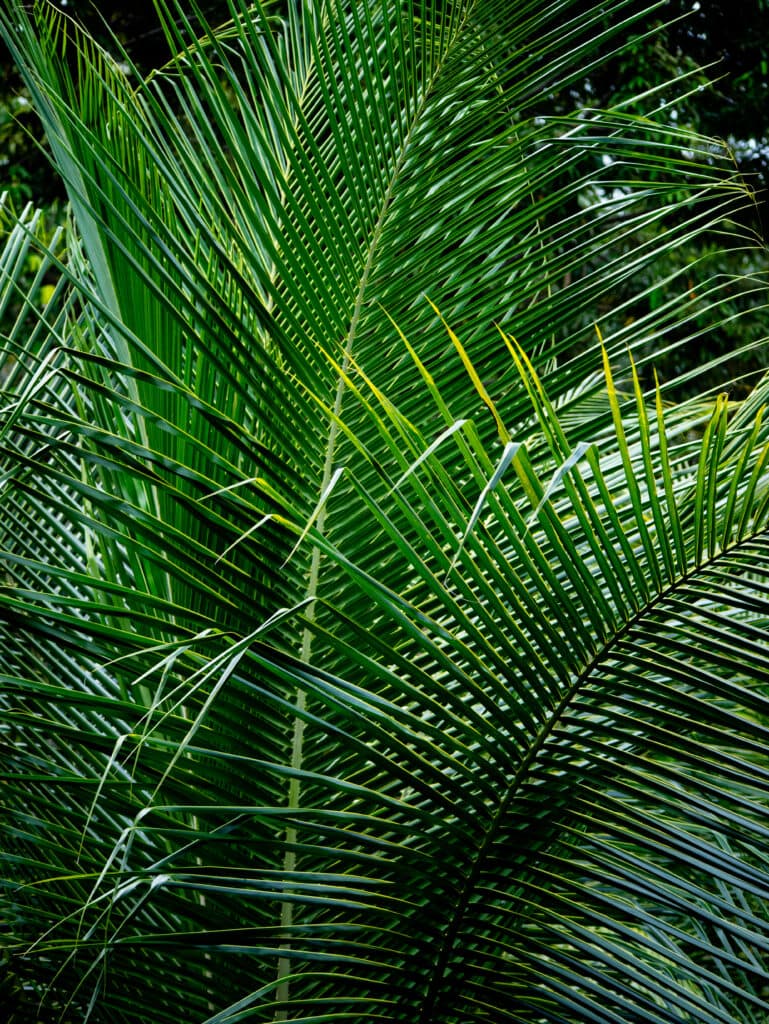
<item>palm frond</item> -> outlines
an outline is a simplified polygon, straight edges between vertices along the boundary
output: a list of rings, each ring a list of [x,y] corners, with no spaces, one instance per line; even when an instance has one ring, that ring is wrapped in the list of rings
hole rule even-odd
[[[643,387],[655,347],[692,343],[723,321],[735,286],[760,294],[761,281],[731,282],[701,260],[695,296],[685,267],[648,283],[671,250],[720,228],[747,193],[716,146],[671,129],[652,104],[645,119],[620,110],[547,118],[541,98],[566,88],[626,41],[631,4],[589,10],[567,3],[288,3],[281,19],[234,0],[226,27],[207,27],[195,5],[157,4],[176,58],[144,81],[108,57],[52,7],[2,4],[0,28],[25,73],[71,199],[74,223],[52,244],[8,334],[3,429],[0,743],[3,748],[3,927],[16,975],[43,1004],[62,1019],[127,1022],[193,1020],[215,1024],[245,1020],[744,1022],[766,1014],[767,655],[762,642],[768,612],[766,381],[735,407],[720,395],[669,405],[664,387]],[[36,216],[27,211],[9,235],[0,263],[0,303],[20,289]],[[34,287],[59,274],[45,310],[34,306]]]

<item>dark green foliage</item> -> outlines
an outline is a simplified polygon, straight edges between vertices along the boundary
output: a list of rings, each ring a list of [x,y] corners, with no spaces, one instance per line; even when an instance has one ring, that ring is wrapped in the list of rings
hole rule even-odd
[[[231,0],[229,25],[203,34],[196,5],[158,3],[173,61],[142,78],[42,4],[31,11],[2,0],[0,25],[33,97],[72,207],[65,233],[49,240],[38,214],[12,217],[0,258],[6,375],[0,430],[0,916],[8,962],[2,978],[19,1024],[189,1024],[375,1022],[394,1024],[761,1024],[767,1017],[769,742],[769,377],[738,384],[727,399],[731,357],[714,359],[704,382],[675,362],[733,337],[763,346],[764,254],[744,227],[751,196],[724,147],[671,122],[652,95],[590,113],[561,102],[608,62],[626,67],[656,15],[626,3],[318,1],[268,12]]]

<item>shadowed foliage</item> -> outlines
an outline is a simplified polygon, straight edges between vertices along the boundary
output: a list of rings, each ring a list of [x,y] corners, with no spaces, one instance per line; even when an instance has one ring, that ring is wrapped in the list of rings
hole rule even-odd
[[[143,80],[124,55],[112,58],[52,7],[2,1],[0,24],[33,98],[71,202],[71,223],[51,240],[31,207],[8,230],[0,260],[0,313],[14,312],[4,345],[0,541],[2,985],[15,1024],[47,1020],[124,1024],[354,1021],[552,1024],[759,1024],[768,1002],[769,668],[769,453],[763,377],[737,401],[707,393],[673,404],[681,380],[654,387],[654,359],[706,340],[766,301],[762,276],[727,277],[716,249],[673,271],[670,256],[687,241],[717,237],[759,265],[753,241],[729,222],[750,198],[719,145],[669,126],[654,93],[625,106],[545,118],[538,104],[609,60],[647,25],[637,5],[495,0],[290,2],[280,15],[230,0],[230,21],[215,29],[190,5],[157,0],[174,60]],[[40,255],[34,282],[21,277],[31,251]]]

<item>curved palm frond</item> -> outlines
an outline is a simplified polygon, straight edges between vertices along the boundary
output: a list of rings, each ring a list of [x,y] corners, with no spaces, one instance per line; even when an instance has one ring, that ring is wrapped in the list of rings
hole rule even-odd
[[[716,147],[666,126],[663,112],[589,111],[548,119],[543,97],[567,88],[628,39],[632,7],[525,3],[289,3],[282,19],[232,0],[230,24],[196,38],[181,5],[157,3],[177,58],[146,80],[109,58],[51,7],[0,6],[2,32],[23,68],[70,195],[75,222],[42,264],[61,278],[43,312],[25,299],[10,331],[3,432],[2,563],[3,925],[17,974],[42,1002],[54,1018],[124,1022],[188,1019],[215,1024],[245,1020],[744,1022],[766,1015],[767,772],[767,447],[764,381],[736,408],[723,397],[673,404],[642,384],[655,348],[695,343],[726,319],[735,286],[761,295],[761,281],[732,282],[702,264],[684,268],[638,288],[675,247],[707,235],[744,201],[745,191]],[[2,253],[3,296],[13,292],[36,227],[25,213]],[[636,359],[615,385],[626,347]]]

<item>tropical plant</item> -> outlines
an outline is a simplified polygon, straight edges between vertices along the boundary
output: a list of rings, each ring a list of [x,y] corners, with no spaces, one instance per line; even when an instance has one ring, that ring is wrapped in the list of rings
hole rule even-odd
[[[230,23],[197,37],[181,3],[158,0],[157,9],[178,57],[147,79],[101,50],[52,7],[3,1],[0,24],[36,105],[71,201],[72,223],[47,245],[31,208],[5,236],[0,307],[16,311],[4,341],[0,544],[3,970],[0,985],[11,1021],[236,1023],[242,1021],[556,1022],[749,1024],[768,1011],[769,661],[769,445],[763,377],[741,401],[705,394],[675,405],[654,382],[652,353],[704,339],[764,299],[762,280],[725,278],[714,255],[657,280],[674,248],[719,230],[748,195],[717,145],[671,128],[650,94],[645,117],[620,108],[544,118],[540,99],[567,88],[624,45],[638,5],[454,0],[289,0],[280,13],[230,0]],[[622,291],[642,317],[601,305]],[[38,253],[33,284],[21,273]]]

